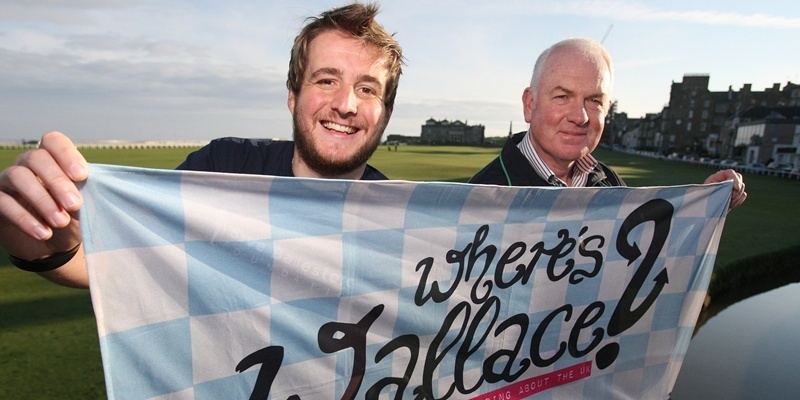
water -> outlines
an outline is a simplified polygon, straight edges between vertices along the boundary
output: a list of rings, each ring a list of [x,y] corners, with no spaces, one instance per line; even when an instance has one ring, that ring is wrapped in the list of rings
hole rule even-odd
[[[746,299],[734,304],[707,321],[697,332],[690,344],[686,357],[672,393],[672,400],[713,400],[717,399],[734,400],[771,400],[800,399],[800,372],[797,364],[800,357],[800,284],[794,283]]]

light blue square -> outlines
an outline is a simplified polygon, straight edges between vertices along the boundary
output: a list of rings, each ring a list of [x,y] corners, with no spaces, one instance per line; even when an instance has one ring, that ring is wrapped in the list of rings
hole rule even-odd
[[[623,257],[619,252],[618,244],[621,228],[624,222],[624,218],[616,221],[614,225],[612,237],[606,239],[605,245],[607,249],[605,260],[605,263],[620,261],[631,261]],[[646,224],[641,224],[633,228],[624,238],[620,239],[629,246],[634,244],[644,253],[635,261],[640,262],[647,250],[646,243],[643,243],[642,239]]]
[[[703,232],[707,220],[704,218],[681,217],[673,219],[669,239],[669,243],[664,244],[668,247],[667,256],[683,256],[685,255],[692,256],[697,254],[700,236]]]
[[[645,333],[625,335],[620,336],[619,341],[620,349],[619,356],[616,361],[616,371],[619,372],[639,369],[644,367],[650,336],[650,332]]]
[[[546,326],[542,326],[546,317],[547,319],[554,310],[548,310],[529,315],[530,321],[528,328],[527,337],[533,337],[537,329],[541,328],[544,329],[542,338],[537,344],[539,348],[531,350],[531,346],[534,344],[532,340],[525,342],[526,347],[523,354],[530,354],[531,351],[535,351],[539,354],[549,354],[554,351],[558,350],[562,341],[561,335],[562,325],[567,317],[567,311],[562,310],[553,317]],[[575,318],[574,311],[570,319],[572,320]],[[546,359],[552,356],[547,356]]]
[[[665,378],[667,375],[667,363],[655,364],[657,365],[648,366],[644,368],[643,375],[640,386],[640,391],[644,393],[651,390],[657,386],[660,386],[665,389],[668,389],[665,384]]]
[[[613,386],[613,382],[614,374],[602,374],[604,375],[594,376],[582,380],[583,386],[583,399],[592,399],[597,398],[599,393],[607,393]]]
[[[91,252],[97,252],[127,248],[150,247],[182,243],[184,239],[184,214],[180,191],[180,176],[178,171],[152,170],[91,164],[91,174],[102,174],[102,179],[88,179],[80,191],[85,193],[86,203],[80,212],[80,219],[89,223],[82,223],[85,244],[91,247]],[[93,235],[94,232],[115,232],[113,235]]]
[[[558,189],[538,188],[527,190],[521,190],[512,202],[509,208],[508,215],[505,223],[540,223],[547,222],[548,216],[551,209],[557,200],[560,193]]]
[[[101,350],[105,365],[115,366],[104,370],[108,389],[116,398],[133,399],[145,399],[186,389],[192,386],[192,358],[190,325],[188,317],[166,322],[153,324],[127,330],[123,332],[106,335],[100,339]],[[137,354],[136,358],[130,355]]]
[[[406,334],[415,334],[419,336],[423,336],[434,335],[439,332],[442,326],[443,318],[442,316],[447,314],[449,306],[449,301],[438,303],[429,298],[422,306],[416,305],[414,299],[417,288],[417,286],[402,288],[399,292],[397,318],[394,328],[393,337],[397,337]],[[439,282],[444,286],[440,289],[444,291],[450,288],[451,281]],[[429,294],[429,286],[425,290],[425,294]]]
[[[271,308],[270,336],[272,346],[281,346],[285,349],[283,365],[289,365],[317,358],[328,355],[318,348],[318,333],[321,327],[330,322],[339,322],[337,316],[339,303],[337,298],[312,298],[283,303],[273,304]],[[356,321],[344,321],[355,323]]]
[[[672,186],[668,187],[665,187],[658,191],[654,198],[663,199],[669,202],[673,206],[674,210],[678,210],[684,207],[686,193],[690,186]]]
[[[615,219],[619,212],[620,204],[623,204],[625,199],[630,193],[629,189],[622,187],[611,187],[600,190],[594,194],[588,203],[583,216],[583,220],[588,221],[606,220]]]
[[[377,231],[346,232],[342,234],[343,260],[343,266],[342,277],[343,281],[342,296],[353,296],[380,291],[396,289],[401,286],[404,236],[402,230],[381,230]]]
[[[678,326],[680,315],[685,299],[686,293],[680,292],[682,293],[664,293],[660,294],[655,304],[654,317],[652,325],[652,330],[657,330],[672,329]]]
[[[453,226],[458,223],[463,206],[473,187],[472,185],[454,184],[450,185],[442,184],[433,185],[419,184],[415,188],[409,200],[405,218],[405,228],[410,229]]]
[[[269,194],[269,219],[272,226],[272,236],[274,240],[312,236],[324,236],[338,234],[342,231],[342,226],[344,205],[351,182],[339,180],[283,179],[274,178]],[[309,197],[309,193],[313,193],[313,197]]]
[[[731,194],[733,183],[728,183],[715,188],[715,189],[709,196],[706,211],[706,216],[710,218],[720,218],[724,212],[725,212],[730,200],[728,198]],[[720,206],[715,204],[723,204]]]
[[[600,292],[600,288],[602,281],[602,265],[599,267],[600,271],[596,276],[590,278],[583,275],[574,275],[575,278],[581,278],[580,283],[574,284],[567,285],[567,303],[571,304],[576,307],[581,307],[597,301]],[[570,273],[564,278],[567,283],[572,275],[581,272],[592,272],[595,268],[594,263],[590,264],[581,263],[575,265]]]
[[[250,242],[193,242],[185,244],[188,268],[189,311],[191,316],[206,315],[252,309],[269,304],[270,279],[273,259],[272,242],[266,240]]]
[[[702,261],[696,260],[698,259],[693,260],[693,264],[697,266],[695,268],[692,272],[692,278],[690,282],[687,291],[705,291],[708,289],[713,271],[715,258],[713,254],[705,255]]]
[[[201,383],[194,386],[194,400],[218,400],[223,393],[227,399],[248,399],[251,395],[257,379],[259,372],[260,365],[252,367],[248,370],[241,373],[223,378]]]

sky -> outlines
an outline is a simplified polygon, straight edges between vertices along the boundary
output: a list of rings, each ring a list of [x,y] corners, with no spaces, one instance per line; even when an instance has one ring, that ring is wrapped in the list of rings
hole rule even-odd
[[[325,0],[175,0],[170,2],[142,0],[3,0],[0,4],[0,143],[34,140],[49,130],[63,131],[77,143],[105,141],[205,141],[222,136],[291,138],[291,124],[285,84],[290,47],[305,18],[348,2]],[[486,136],[502,136],[527,129],[522,113],[521,97],[539,52],[556,42],[569,37],[590,37],[603,42],[614,59],[616,73],[612,96],[621,111],[633,118],[659,112],[668,103],[671,82],[680,82],[686,74],[709,74],[711,91],[737,90],[749,82],[756,91],[788,82],[800,83],[800,2],[787,0],[760,2],[611,0],[607,1],[552,0],[459,1],[384,0],[377,20],[400,41],[406,60],[393,115],[385,133],[418,136],[422,125],[430,118],[484,125]]]

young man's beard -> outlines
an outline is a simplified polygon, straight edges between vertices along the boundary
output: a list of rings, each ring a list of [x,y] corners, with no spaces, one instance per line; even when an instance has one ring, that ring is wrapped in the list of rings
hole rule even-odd
[[[357,150],[353,156],[342,160],[332,160],[321,154],[314,144],[311,132],[305,131],[295,115],[293,118],[293,136],[297,152],[307,166],[314,171],[324,177],[333,177],[343,175],[352,172],[365,164],[380,144],[380,141],[387,124],[387,118],[381,118],[379,123],[375,128],[374,136],[364,143]]]

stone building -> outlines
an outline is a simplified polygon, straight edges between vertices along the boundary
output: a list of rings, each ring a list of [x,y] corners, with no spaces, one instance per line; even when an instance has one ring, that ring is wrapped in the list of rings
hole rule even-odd
[[[641,121],[636,140],[628,140],[627,143],[636,143],[637,148],[653,150],[665,153],[679,152],[684,154],[709,155],[724,158],[744,159],[743,147],[736,143],[735,135],[737,130],[735,116],[754,107],[777,107],[800,106],[800,85],[788,82],[783,88],[777,83],[763,91],[752,91],[752,84],[745,84],[737,92],[730,85],[727,91],[711,92],[708,88],[710,75],[700,75],[686,74],[681,82],[672,82],[669,103],[658,114],[649,114]],[[615,128],[614,135],[624,134]],[[617,113],[611,120],[619,118]]]
[[[675,151],[692,154],[708,154],[727,157],[733,153],[732,133],[734,129],[729,122],[735,115],[755,106],[771,107],[800,105],[800,85],[789,82],[782,89],[778,83],[762,91],[752,91],[752,84],[745,84],[738,92],[729,87],[727,91],[713,92],[708,89],[709,75],[684,75],[682,82],[672,82],[669,104],[662,112],[662,150]]]
[[[458,120],[451,122],[447,120],[437,121],[431,117],[421,128],[420,143],[425,144],[447,144],[470,145],[482,145],[484,141],[485,126],[481,125],[469,125]]]
[[[780,164],[787,164],[796,167],[800,166],[800,105],[791,107],[753,107],[737,115],[734,119],[736,129],[733,142],[734,151],[745,164],[774,162]]]

